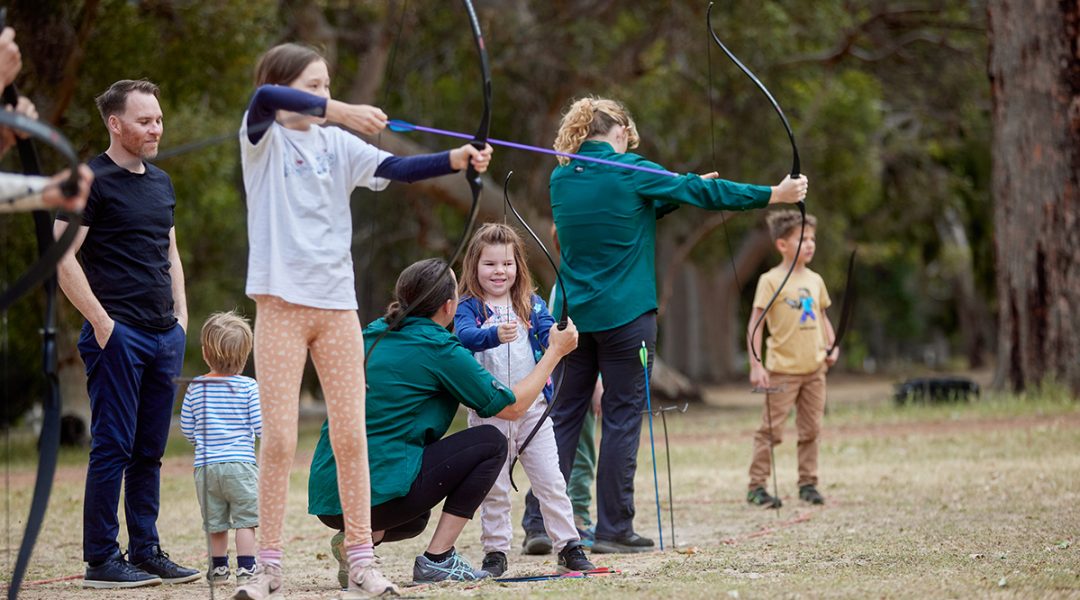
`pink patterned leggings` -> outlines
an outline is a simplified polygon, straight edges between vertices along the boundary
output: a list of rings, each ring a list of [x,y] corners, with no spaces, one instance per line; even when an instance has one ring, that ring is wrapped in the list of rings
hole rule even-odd
[[[256,297],[257,308],[254,345],[255,367],[260,390],[263,430],[260,452],[259,500],[261,549],[283,550],[283,531],[290,472],[297,446],[299,395],[303,371],[309,349],[325,398],[330,425],[330,437],[337,464],[339,492],[344,516],[347,546],[371,543],[370,498],[365,412],[364,343],[356,311],[320,309],[289,303],[276,296],[261,295]]]

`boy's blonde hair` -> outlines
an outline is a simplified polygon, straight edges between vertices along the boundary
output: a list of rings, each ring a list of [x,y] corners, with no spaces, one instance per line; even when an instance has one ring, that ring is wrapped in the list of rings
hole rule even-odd
[[[232,311],[215,313],[209,316],[202,328],[200,337],[204,358],[214,372],[227,375],[239,374],[245,367],[253,346],[253,333],[247,319]]]
[[[769,212],[766,217],[766,221],[770,235],[773,241],[786,238],[793,234],[798,234],[801,226],[801,215],[798,211],[792,210],[781,210]],[[807,214],[806,219],[806,227],[812,227],[816,228],[817,223],[816,219],[813,215]]]

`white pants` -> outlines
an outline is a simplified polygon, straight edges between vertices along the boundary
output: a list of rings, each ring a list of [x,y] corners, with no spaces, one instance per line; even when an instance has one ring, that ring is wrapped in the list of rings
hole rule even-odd
[[[538,500],[548,536],[553,540],[555,552],[559,552],[570,542],[579,541],[579,536],[574,523],[572,506],[566,491],[566,482],[559,468],[557,448],[551,418],[546,418],[544,423],[518,460],[531,484],[532,490]],[[512,538],[509,463],[546,409],[546,403],[537,401],[521,419],[510,421],[496,417],[482,418],[470,409],[467,422],[471,427],[483,424],[493,425],[506,435],[509,443],[507,462],[481,506],[482,543],[485,553],[497,551],[509,554]]]

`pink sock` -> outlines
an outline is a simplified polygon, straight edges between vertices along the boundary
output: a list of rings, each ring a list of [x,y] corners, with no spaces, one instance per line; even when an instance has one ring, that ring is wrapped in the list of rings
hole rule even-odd
[[[267,549],[261,549],[258,553],[258,562],[267,565],[274,565],[280,569],[283,557],[283,550]]]
[[[369,566],[374,560],[374,545],[371,543],[352,545],[346,547],[346,553],[351,570],[352,569]]]

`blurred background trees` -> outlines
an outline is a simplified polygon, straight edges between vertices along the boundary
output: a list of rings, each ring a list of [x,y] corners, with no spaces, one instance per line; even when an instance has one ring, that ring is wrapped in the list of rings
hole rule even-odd
[[[858,371],[965,368],[990,365],[998,342],[991,165],[992,128],[987,8],[984,0],[919,0],[908,2],[829,0],[812,3],[735,0],[714,7],[714,25],[725,43],[770,87],[792,122],[811,186],[807,209],[818,218],[818,251],[813,266],[831,287],[836,321],[845,285],[846,255],[857,245],[859,305],[845,343],[841,368]],[[18,0],[7,17],[25,54],[21,86],[45,117],[67,133],[86,158],[104,150],[108,141],[92,100],[115,79],[146,77],[162,85],[166,128],[163,149],[225,133],[229,140],[160,162],[172,177],[178,194],[177,231],[187,277],[191,328],[186,373],[202,372],[196,332],[209,312],[236,307],[253,317],[253,305],[243,294],[246,259],[245,208],[234,135],[251,91],[251,74],[257,55],[277,42],[295,40],[320,46],[330,58],[335,98],[380,105],[392,118],[467,132],[474,131],[481,112],[480,69],[464,12],[457,2],[226,0],[208,3],[183,0]],[[779,182],[791,162],[785,134],[768,104],[706,37],[705,2],[624,0],[475,0],[490,55],[494,90],[491,136],[550,147],[562,110],[575,98],[589,93],[621,99],[633,112],[643,139],[638,152],[678,172],[719,171],[724,178],[767,184]],[[660,354],[678,371],[700,384],[742,379],[746,371],[744,333],[757,275],[778,260],[763,230],[763,212],[739,214],[724,216],[685,207],[660,222],[658,268],[662,306]],[[354,259],[361,320],[380,316],[398,271],[419,257],[447,255],[459,239],[469,198],[462,176],[354,194]],[[484,194],[482,219],[503,220],[501,183],[508,170],[515,170],[511,191],[533,227],[545,237],[551,222],[546,186],[553,159],[499,148]],[[34,294],[9,311],[3,377],[12,416],[37,397],[39,296]],[[0,280],[12,281],[33,254],[29,219],[0,219]],[[73,347],[80,319],[66,302],[61,346],[71,394],[81,395],[81,363]],[[453,140],[387,131],[370,141],[397,153],[446,149]],[[555,280],[547,263],[535,259],[530,266],[545,289]]]

